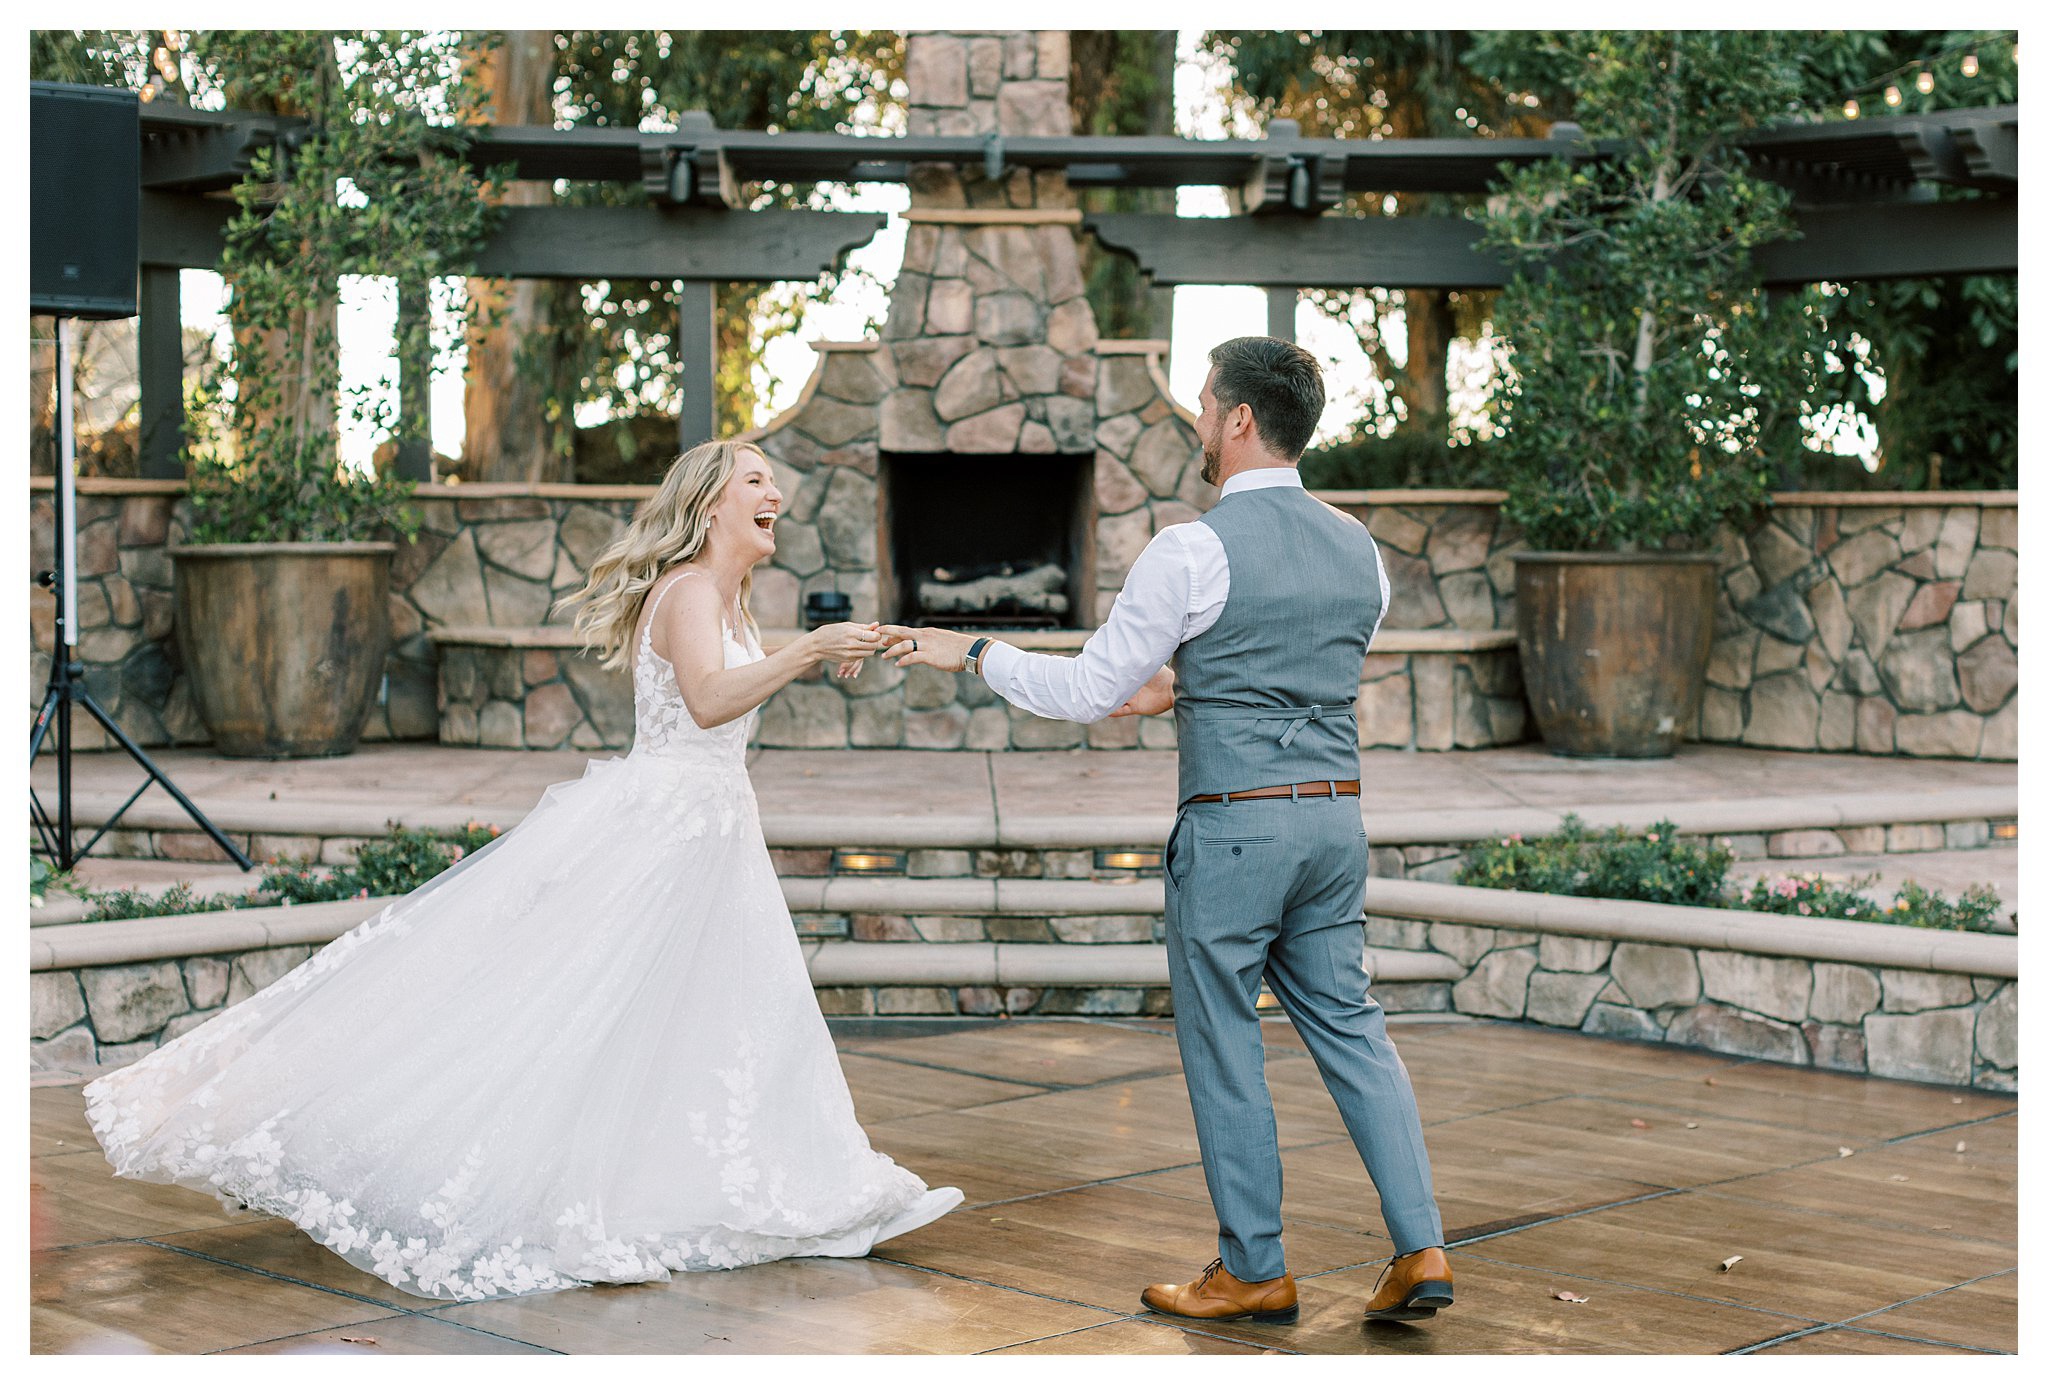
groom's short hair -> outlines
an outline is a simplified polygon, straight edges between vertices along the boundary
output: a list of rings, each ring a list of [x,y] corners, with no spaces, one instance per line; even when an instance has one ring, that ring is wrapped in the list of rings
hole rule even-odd
[[[1325,406],[1325,393],[1318,364],[1310,354],[1292,342],[1268,336],[1243,336],[1220,343],[1209,352],[1209,361],[1217,368],[1212,391],[1218,404],[1226,411],[1242,403],[1250,406],[1261,439],[1275,454],[1297,460],[1310,442]]]

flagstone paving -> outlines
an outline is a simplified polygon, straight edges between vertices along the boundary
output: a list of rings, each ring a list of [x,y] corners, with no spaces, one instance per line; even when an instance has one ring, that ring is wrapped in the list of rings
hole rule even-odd
[[[1621,803],[1682,805],[1688,802],[2005,787],[2017,783],[2015,764],[1779,751],[1692,743],[1663,760],[1593,760],[1556,757],[1537,745],[1423,753],[1369,749],[1360,755],[1370,811],[1581,807]],[[749,753],[750,773],[765,813],[844,813],[856,802],[863,817],[1170,815],[1174,796],[1173,751],[1009,751],[997,753],[902,750],[754,750]],[[508,825],[533,805],[548,785],[581,776],[591,757],[579,752],[500,750],[411,743],[371,743],[344,757],[266,762],[224,758],[202,748],[151,751],[158,764],[205,811],[300,803],[362,807],[399,814],[424,806],[472,810]],[[82,796],[125,799],[143,778],[131,760],[115,752],[75,756],[74,790]],[[34,787],[51,802],[57,767],[47,755],[31,767]],[[178,810],[160,787],[152,786],[138,802],[175,815]]]
[[[2017,1098],[1734,1059],[1702,1052],[1478,1021],[1397,1023],[1395,1036],[1416,1084],[1457,1279],[1457,1305],[1428,1323],[1363,1326],[1360,1315],[1390,1250],[1372,1189],[1303,1048],[1285,1020],[1267,1021],[1267,1058],[1286,1170],[1287,1249],[1304,1310],[1297,1325],[1187,1324],[1145,1311],[1136,1298],[1146,1283],[1198,1274],[1216,1244],[1169,1021],[839,1021],[833,1027],[858,1110],[875,1145],[933,1182],[957,1182],[968,1198],[961,1210],[855,1261],[807,1260],[463,1306],[414,1297],[353,1268],[279,1220],[229,1212],[199,1193],[113,1179],[84,1122],[78,1074],[31,1085],[31,1347],[34,1352],[467,1353],[865,1353],[1146,1354],[1740,1353],[1971,1354],[2017,1350]]]

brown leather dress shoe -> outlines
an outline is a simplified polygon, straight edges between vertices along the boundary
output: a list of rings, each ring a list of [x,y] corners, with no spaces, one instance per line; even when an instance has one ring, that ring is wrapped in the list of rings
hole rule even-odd
[[[1260,1323],[1296,1323],[1298,1316],[1296,1287],[1290,1274],[1259,1282],[1238,1281],[1224,1266],[1220,1258],[1212,1262],[1195,1282],[1189,1285],[1155,1284],[1146,1289],[1141,1297],[1144,1306],[1158,1312],[1183,1317],[1215,1321],[1229,1321],[1247,1318]]]
[[[1453,1299],[1452,1275],[1443,1247],[1430,1247],[1393,1259],[1385,1268],[1364,1314],[1365,1321],[1412,1321],[1432,1318],[1440,1308],[1451,1306]]]

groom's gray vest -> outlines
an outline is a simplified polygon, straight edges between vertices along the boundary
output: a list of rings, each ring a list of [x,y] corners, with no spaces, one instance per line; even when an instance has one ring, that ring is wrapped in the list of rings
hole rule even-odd
[[[1226,607],[1212,628],[1180,647],[1175,659],[1180,798],[1310,781],[1357,779],[1360,767],[1355,709],[1368,642],[1383,609],[1377,549],[1366,529],[1293,485],[1237,492],[1222,499],[1200,520],[1221,538],[1229,566]]]

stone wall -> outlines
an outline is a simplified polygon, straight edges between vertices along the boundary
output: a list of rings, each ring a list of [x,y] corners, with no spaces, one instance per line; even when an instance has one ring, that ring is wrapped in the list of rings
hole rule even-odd
[[[2017,759],[2017,503],[2011,496],[1941,496],[1942,504],[1854,503],[1787,495],[1746,535],[1725,534],[1717,633],[1697,739],[1783,748]],[[584,569],[652,488],[445,486],[421,487],[422,535],[393,561],[393,650],[368,739],[447,739],[449,743],[619,749],[630,741],[630,691],[624,679],[558,649],[457,655],[447,688],[436,688],[445,658],[428,632],[453,627],[515,631],[568,622],[548,607],[580,586]],[[1484,647],[1488,632],[1513,629],[1513,534],[1489,492],[1333,493],[1329,498],[1368,521],[1388,565],[1393,601],[1362,690],[1361,727],[1365,744],[1428,749],[1511,743],[1531,733],[1512,649]],[[185,531],[181,484],[86,481],[79,496],[80,652],[90,690],[144,746],[206,741],[185,687],[173,629],[172,564],[164,549]],[[795,684],[764,708],[760,743],[773,746],[884,745],[981,749],[1172,745],[1172,726],[1155,718],[1080,728],[1040,721],[998,704],[978,680],[873,667],[848,686],[818,675]],[[763,578],[754,607],[766,627],[795,626],[799,593],[828,580],[873,581],[847,566]],[[820,527],[784,520],[777,543],[801,567],[827,532],[844,555],[859,547],[842,532],[860,527],[852,511]],[[31,708],[47,680],[53,600],[31,581]],[[824,462],[787,480],[793,512],[817,515],[847,468]],[[31,574],[52,565],[53,506],[47,488],[32,489]],[[1476,647],[1448,653],[1396,647],[1405,631],[1471,636]],[[1182,514],[1149,490],[1133,542]],[[89,749],[106,743],[90,718],[74,719],[78,744]],[[499,711],[486,732],[482,711],[493,700],[518,704],[518,728]],[[820,384],[837,362],[876,355],[827,351]],[[1040,639],[1047,649],[1077,648],[1078,633]],[[873,552],[873,515],[860,542]]]
[[[979,677],[873,662],[849,682],[814,671],[766,703],[752,743],[774,749],[891,747],[953,750],[1172,749],[1177,739],[1172,718],[1117,718],[1085,726],[1039,718],[1003,702]],[[533,749],[628,750],[633,738],[632,691],[627,672],[603,669],[560,631],[446,627],[429,635],[440,651],[440,744]],[[1412,641],[1389,632],[1365,666],[1359,705],[1361,744],[1368,748],[1446,749],[1511,744],[1523,739],[1527,717],[1514,647],[1400,649]],[[1071,631],[1008,635],[1020,647],[1070,654],[1081,642]],[[764,639],[772,650],[786,632],[768,631]]]
[[[393,562],[389,611],[393,641],[383,686],[365,729],[365,740],[433,740],[439,730],[439,657],[426,632],[453,624],[521,628],[545,624],[566,626],[571,616],[551,613],[552,603],[580,587],[589,563],[630,517],[652,487],[428,485],[417,492],[423,527],[416,542],[400,545]],[[127,733],[146,746],[206,743],[208,737],[183,679],[174,621],[173,560],[165,549],[185,539],[188,511],[182,483],[85,481],[78,496],[80,654],[89,688]],[[54,501],[46,488],[35,488],[31,497],[31,708],[37,704],[48,676],[55,598],[33,582],[33,574],[54,563]],[[111,744],[90,717],[74,717],[74,738],[82,749]]]
[[[1446,1014],[1538,1024],[1606,1036],[1677,1044],[1785,1063],[1999,1091],[2018,1090],[2017,981],[2008,975],[1978,975],[1416,919],[1367,917],[1364,938],[1387,974],[1445,978],[1375,983],[1372,994],[1390,1014]],[[900,944],[907,958],[980,942],[1104,946],[1123,952],[1156,953],[1153,981],[1089,984],[1086,967],[1066,969],[1069,985],[928,984],[917,977],[930,968],[906,964],[899,982],[818,986],[820,1007],[831,1015],[1172,1014],[1156,914],[1025,917],[934,915],[854,914],[850,931],[854,942]],[[77,1067],[132,1061],[261,989],[310,956],[313,946],[297,944],[138,961],[54,967],[31,972],[31,1065]],[[799,913],[796,927],[809,938],[844,936],[840,916]],[[1844,925],[1888,934],[1901,931],[1886,925]]]
[[[1447,954],[1468,969],[1461,981],[1424,983],[1399,997],[1379,996],[1389,1010],[1428,1010],[1535,1023],[1609,1036],[1675,1043],[1781,1062],[1995,1090],[2017,1090],[2017,980],[1761,955],[1752,953],[1412,920],[1367,919],[1367,945],[1382,949]]]
[[[1795,749],[2014,760],[2018,749],[2017,497],[1899,503],[1905,497],[1874,497],[1843,504],[1838,496],[1781,496],[1763,521],[1744,534],[1724,531],[1718,543],[1723,562],[1715,641],[1698,731],[1698,739]]]
[[[1936,495],[1785,493],[1744,533],[1725,527],[1714,545],[1722,560],[1712,656],[1694,740],[1775,748],[2007,760],[2017,760],[2017,495],[1997,492]],[[1328,497],[1367,521],[1381,545],[1394,597],[1386,625],[1402,629],[1514,629],[1514,550],[1524,546],[1518,532],[1499,518],[1497,493],[1355,492]]]

